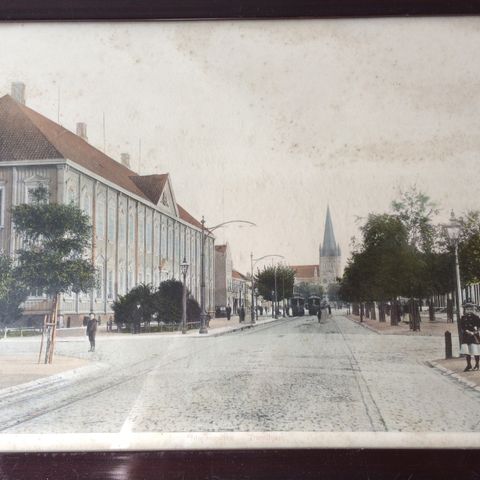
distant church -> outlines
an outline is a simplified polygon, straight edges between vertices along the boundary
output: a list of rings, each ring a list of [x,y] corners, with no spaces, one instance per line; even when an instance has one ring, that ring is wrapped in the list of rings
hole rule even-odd
[[[335,237],[329,207],[327,205],[327,210],[324,233],[323,244],[320,245],[319,250],[319,268],[320,284],[326,286],[337,281],[337,279],[341,274],[341,252],[339,244],[335,242]]]
[[[321,285],[325,288],[330,284],[336,283],[337,278],[341,276],[341,250],[339,244],[336,242],[334,232],[329,206],[327,206],[323,242],[319,247],[319,263],[312,265],[294,265],[290,267],[296,272],[295,277],[295,283],[311,283]]]

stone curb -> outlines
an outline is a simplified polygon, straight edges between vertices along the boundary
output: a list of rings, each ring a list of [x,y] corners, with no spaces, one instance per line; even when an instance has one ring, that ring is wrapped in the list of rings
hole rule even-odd
[[[372,327],[367,324],[366,323],[357,321],[352,319],[347,316],[344,317],[346,318],[352,322],[375,333],[379,335],[381,335],[381,333]]]
[[[107,364],[97,362],[92,364],[67,370],[56,374],[50,375],[24,383],[5,388],[0,390],[0,401],[6,397],[26,392],[29,390],[33,390],[40,387],[50,385],[58,382],[67,381],[73,377],[78,375],[80,377],[90,374],[92,372],[99,371],[109,367]]]
[[[473,390],[480,392],[480,386],[478,386],[473,382],[468,381],[460,375],[451,370],[446,368],[434,361],[426,361],[426,364],[432,368],[436,369],[443,373],[443,374],[455,379],[456,381]]]
[[[259,323],[253,323],[255,324],[250,323],[236,327],[234,327],[231,329],[220,332],[210,334],[202,335],[200,336],[207,337],[216,337],[228,334],[253,328],[264,325],[268,325],[277,322],[282,319],[272,319],[273,320],[266,321]],[[282,318],[283,321],[283,316]]]

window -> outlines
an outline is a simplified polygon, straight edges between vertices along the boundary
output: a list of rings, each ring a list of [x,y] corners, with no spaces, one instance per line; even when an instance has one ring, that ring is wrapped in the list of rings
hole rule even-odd
[[[81,207],[85,214],[86,214],[91,217],[92,213],[92,209],[91,198],[89,194],[85,189],[82,194],[82,203]]]
[[[115,240],[116,222],[116,216],[115,218],[116,211],[115,206],[116,205],[112,204],[108,206],[108,240],[114,242]]]
[[[119,215],[119,227],[118,225],[119,231],[119,242],[121,245],[125,245],[126,237],[126,223],[125,212],[123,208],[123,206],[120,210]]]
[[[104,264],[103,260],[99,260],[98,262],[97,260],[97,269],[98,287],[95,291],[95,295],[97,300],[103,301],[104,297]]]
[[[162,259],[166,258],[167,252],[167,243],[166,230],[166,226],[165,224],[166,220],[162,215],[161,221],[161,225],[160,246],[160,255]]]
[[[105,230],[105,198],[103,194],[101,194],[97,197],[96,220],[96,234],[99,239],[104,238]]]
[[[46,203],[48,203],[48,189],[45,184],[40,183],[36,183],[38,184],[31,184],[26,186],[25,195],[26,193],[25,203],[30,204],[34,203],[33,192],[40,187],[44,187],[47,191],[47,198]]]
[[[0,187],[0,227],[3,227],[4,225],[4,187]]]
[[[144,223],[143,212],[139,212],[138,221],[138,249],[143,251],[144,247]]]
[[[128,272],[127,283],[127,291],[131,289],[133,286],[133,269],[130,265]]]
[[[135,232],[135,219],[133,211],[130,208],[128,223],[128,228],[129,242],[130,246],[134,246]]]
[[[76,202],[76,193],[75,189],[73,185],[69,185],[67,191],[67,203],[71,204],[69,203],[75,204]]]
[[[113,288],[113,283],[114,285],[113,278],[113,271],[109,270],[108,273],[107,293],[109,301],[110,300],[112,300],[114,295]]]
[[[151,220],[152,219],[148,218],[146,224],[146,249],[147,253],[151,253],[152,251],[152,225]]]

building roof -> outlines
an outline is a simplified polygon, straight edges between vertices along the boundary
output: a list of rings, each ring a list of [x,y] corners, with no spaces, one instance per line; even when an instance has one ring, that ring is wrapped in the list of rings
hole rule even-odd
[[[134,175],[130,177],[131,179],[136,185],[147,197],[152,203],[157,204],[159,200],[166,183],[168,179],[168,174],[155,174],[151,175]]]
[[[298,278],[311,278],[318,277],[319,273],[319,265],[318,264],[314,265],[296,265],[289,267],[295,271],[295,276]]]
[[[0,98],[0,161],[62,159],[69,159],[95,174],[144,199],[149,201],[156,205],[167,180],[168,174],[141,176],[124,165],[118,162],[91,145],[80,137],[47,118],[15,100],[9,94]],[[179,211],[179,218],[201,229],[201,224],[183,208],[177,204]]]
[[[248,280],[247,277],[236,270],[234,269],[232,269],[232,277],[236,279],[241,280],[247,281]]]

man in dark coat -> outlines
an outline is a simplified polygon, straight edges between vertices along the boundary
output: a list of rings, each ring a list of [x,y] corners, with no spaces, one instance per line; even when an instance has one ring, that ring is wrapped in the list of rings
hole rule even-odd
[[[90,312],[90,317],[87,323],[86,334],[88,336],[90,344],[90,348],[89,352],[94,352],[95,350],[95,339],[97,328],[97,321],[93,312],[91,314]]]
[[[465,355],[467,364],[464,371],[472,370],[471,359],[472,354],[475,359],[475,364],[473,370],[479,370],[480,352],[480,319],[474,312],[474,305],[469,303],[464,305],[464,315],[460,318],[461,341],[461,346],[460,353]]]
[[[227,320],[230,320],[231,316],[232,309],[231,308],[229,304],[226,308],[226,312]]]
[[[242,306],[239,311],[239,319],[240,323],[243,323],[245,320],[245,308]]]

